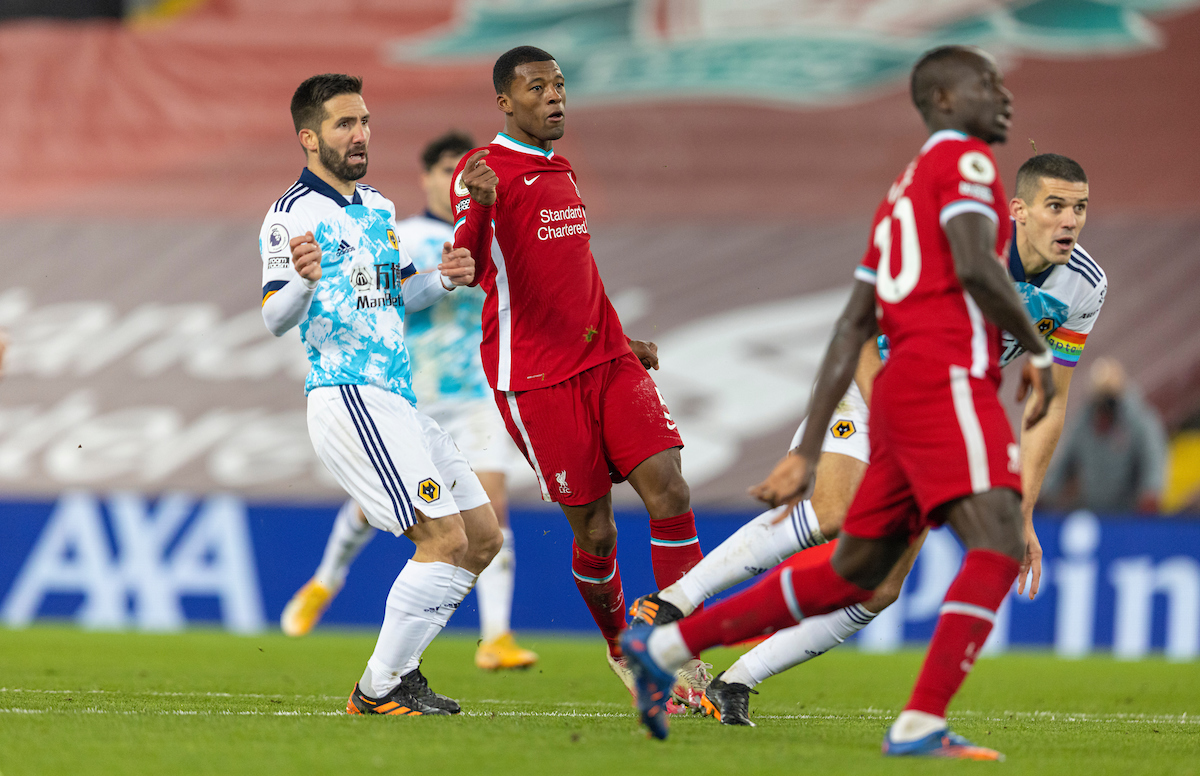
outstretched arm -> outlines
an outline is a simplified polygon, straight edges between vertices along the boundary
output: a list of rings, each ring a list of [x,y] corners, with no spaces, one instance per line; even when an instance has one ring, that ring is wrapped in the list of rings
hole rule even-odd
[[[750,489],[750,495],[772,506],[783,504],[794,506],[810,492],[825,431],[836,408],[855,375],[861,348],[877,331],[875,312],[875,287],[861,280],[855,282],[849,301],[835,325],[834,333],[819,369],[810,403],[805,432],[798,446],[780,461],[766,480]]]
[[[450,242],[444,242],[442,250],[442,261],[434,272],[412,274],[403,280],[402,291],[406,309],[413,311],[422,310],[442,299],[457,286],[470,285],[475,275],[475,265],[470,253],[466,248],[453,249]]]
[[[1024,594],[1027,581],[1030,599],[1035,598],[1040,586],[1042,549],[1033,526],[1033,512],[1039,497],[1044,479],[1063,429],[1068,395],[1074,368],[1055,364],[1051,368],[1055,391],[1042,422],[1030,427],[1024,426],[1021,433],[1021,475],[1023,492],[1021,506],[1024,520],[1027,551],[1018,576],[1018,595]],[[1031,396],[1023,411],[1026,418],[1034,410],[1035,398]]]

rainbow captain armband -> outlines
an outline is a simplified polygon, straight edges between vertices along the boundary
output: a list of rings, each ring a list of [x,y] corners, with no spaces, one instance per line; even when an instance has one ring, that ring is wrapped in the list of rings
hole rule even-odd
[[[1046,340],[1052,354],[1054,363],[1067,367],[1075,367],[1081,355],[1087,338],[1087,334],[1075,332],[1060,326]]]

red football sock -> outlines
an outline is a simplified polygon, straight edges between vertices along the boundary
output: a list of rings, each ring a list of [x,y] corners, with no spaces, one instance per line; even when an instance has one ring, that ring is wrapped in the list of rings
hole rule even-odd
[[[920,711],[944,718],[949,701],[959,688],[971,669],[993,626],[996,611],[1004,600],[1017,576],[1019,565],[1015,559],[990,550],[976,549],[968,552],[958,574],[948,591],[921,671],[906,710]]]
[[[654,520],[650,520],[651,544],[651,561],[656,584],[660,591],[677,581],[703,558],[695,526],[694,514],[690,510],[684,514],[669,518]]]
[[[572,569],[578,589],[608,645],[610,654],[620,657],[619,636],[626,626],[625,605],[615,549],[608,557],[601,557],[585,552],[573,543]]]
[[[752,587],[679,622],[680,635],[694,656],[715,645],[730,645],[795,625],[802,616],[815,616],[868,600],[873,593],[845,580],[834,571],[827,558],[834,550],[826,544],[800,554],[818,553],[825,555],[824,562],[794,568],[785,563],[778,566]]]

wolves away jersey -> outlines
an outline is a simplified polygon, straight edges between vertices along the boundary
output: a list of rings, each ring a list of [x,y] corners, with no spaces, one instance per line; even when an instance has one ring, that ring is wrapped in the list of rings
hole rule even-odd
[[[997,223],[996,257],[1005,256],[1011,230],[1004,193],[989,146],[980,140],[956,131],[944,130],[932,134],[919,153],[890,188],[873,221],[872,241],[854,277],[875,285],[880,328],[890,341],[890,361],[920,361],[935,365],[948,364],[968,368],[971,376],[999,381],[998,365],[1000,337],[998,328],[988,321],[958,281],[944,225],[952,218],[966,212],[980,213]]]
[[[1008,267],[1016,288],[1037,331],[1046,338],[1056,364],[1073,368],[1078,362],[1088,335],[1093,327],[1106,295],[1107,279],[1102,269],[1082,247],[1076,245],[1066,265],[1054,265],[1034,277],[1026,277],[1015,240],[1009,251]],[[1023,353],[1024,349],[1011,334],[1003,331],[1000,364],[1005,366]]]
[[[371,187],[359,184],[349,200],[306,168],[296,183],[272,207],[264,220],[259,242],[263,266],[263,301],[293,278],[299,278],[292,263],[289,239],[311,231],[322,251],[322,275],[306,317],[299,325],[311,367],[305,385],[306,394],[317,386],[372,385],[401,395],[414,405],[409,358],[403,339],[404,308],[401,281],[417,272],[395,235],[394,204]]]
[[[556,153],[520,143],[501,133],[494,139],[484,160],[499,177],[496,203],[487,209],[472,200],[461,179],[468,153],[456,168],[452,193],[455,214],[455,246],[470,249],[477,265],[477,282],[487,292],[483,312],[482,361],[489,383],[497,390],[523,391],[551,385],[631,351],[619,320],[606,295],[590,247],[585,209],[570,162]]]
[[[1057,364],[1071,368],[1077,364],[1087,338],[1094,325],[1106,296],[1107,280],[1103,271],[1083,248],[1077,244],[1067,265],[1054,265],[1033,277],[1026,277],[1015,240],[1010,245],[1008,268],[1031,321],[1040,334],[1044,336]],[[1026,351],[1010,333],[1002,332],[1001,368],[1006,366]],[[879,335],[878,342],[881,357],[885,362],[889,355],[889,343],[885,335]]]
[[[421,407],[442,401],[473,401],[492,397],[481,364],[482,316],[485,293],[480,287],[460,287],[453,293],[424,310],[406,312],[405,340],[413,362],[413,388]],[[441,259],[443,242],[453,241],[453,226],[427,213],[405,219],[397,224],[396,235],[420,272],[434,272]]]

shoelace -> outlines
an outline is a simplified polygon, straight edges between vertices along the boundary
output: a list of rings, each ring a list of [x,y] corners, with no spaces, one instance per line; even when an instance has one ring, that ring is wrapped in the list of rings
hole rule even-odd
[[[729,710],[735,713],[730,716],[738,716],[748,718],[749,694],[759,694],[758,691],[743,684],[734,684],[722,683],[725,684],[724,690],[727,695],[727,702],[732,708]]]
[[[681,672],[683,673],[689,683],[696,687],[703,689],[708,686],[712,679],[709,669],[713,668],[712,664],[706,663],[697,659],[694,663],[685,665]]]

